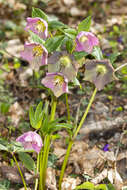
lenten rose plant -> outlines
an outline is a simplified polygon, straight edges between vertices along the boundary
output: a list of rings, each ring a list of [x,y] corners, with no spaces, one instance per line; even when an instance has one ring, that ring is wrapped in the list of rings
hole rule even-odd
[[[96,93],[101,90],[110,82],[116,79],[115,72],[127,65],[127,63],[114,70],[110,60],[104,58],[101,50],[99,46],[99,40],[90,30],[91,17],[90,16],[80,22],[76,29],[70,27],[59,21],[54,20],[50,20],[48,16],[44,12],[34,7],[32,13],[32,18],[27,18],[27,24],[25,29],[31,36],[30,40],[24,45],[24,49],[21,53],[21,58],[29,62],[33,69],[39,72],[40,66],[46,65],[43,68],[43,77],[39,79],[40,85],[47,93],[50,96],[51,102],[48,101],[40,102],[37,107],[31,106],[29,110],[29,116],[30,124],[32,129],[18,137],[15,142],[0,141],[1,144],[0,149],[6,151],[10,152],[18,168],[25,190],[28,189],[26,181],[18,163],[17,158],[22,161],[25,167],[33,173],[36,177],[34,190],[44,190],[48,189],[46,182],[46,173],[48,165],[48,159],[51,148],[51,144],[58,138],[57,131],[65,129],[68,133],[68,145],[67,149],[60,173],[58,185],[58,189],[61,190],[64,175],[71,149],[75,140],[76,140],[79,131],[84,123],[91,106],[95,98]],[[79,70],[81,66],[85,67],[85,72],[83,73],[85,86],[89,84],[85,82],[87,81],[95,87],[92,93],[87,107],[80,121],[78,121],[76,125],[71,119],[68,97],[72,87],[77,86],[81,88]],[[60,97],[60,101],[65,98],[67,113],[66,119],[60,118],[55,118],[57,105]],[[108,145],[105,146],[104,151],[108,151]],[[32,156],[34,152],[34,160]]]

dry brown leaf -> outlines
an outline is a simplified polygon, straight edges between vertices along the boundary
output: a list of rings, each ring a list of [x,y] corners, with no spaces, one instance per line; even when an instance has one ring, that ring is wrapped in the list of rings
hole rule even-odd
[[[47,188],[50,188],[50,190],[57,190],[56,185],[56,177],[55,179],[56,174],[55,169],[49,167],[48,166],[47,171],[46,184]]]
[[[69,178],[64,178],[62,184],[62,190],[71,190],[75,189],[77,185],[79,185],[81,181],[80,180],[79,178],[75,178],[67,177]]]
[[[21,118],[21,116],[25,115],[24,114],[24,110],[23,109],[18,102],[16,102],[12,105],[11,106],[9,110],[9,114],[10,112],[11,119],[15,126],[17,126]]]

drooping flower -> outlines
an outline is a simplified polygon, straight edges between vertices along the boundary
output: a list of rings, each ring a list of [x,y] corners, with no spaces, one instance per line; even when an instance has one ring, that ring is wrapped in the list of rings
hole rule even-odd
[[[84,51],[88,53],[91,53],[93,49],[93,47],[99,44],[99,40],[98,39],[95,35],[90,32],[81,31],[77,36],[76,39],[76,51],[81,52],[79,51]]]
[[[109,60],[105,59],[106,60],[91,60],[86,62],[85,65],[85,77],[84,79],[93,83],[94,83],[97,89],[100,90],[104,88],[104,86],[113,80],[113,76],[115,79],[114,73],[114,69],[110,63]]]
[[[58,97],[65,93],[68,93],[68,79],[61,73],[47,73],[45,78],[41,81],[44,86],[51,89],[56,97]]]
[[[78,68],[78,62],[76,62],[73,55],[69,55],[66,51],[61,51],[63,52],[56,52],[52,55],[49,57],[48,62],[48,71],[49,73],[54,72],[58,72],[63,73],[64,77],[65,75],[69,81],[73,80],[76,76]]]
[[[26,60],[31,64],[32,64],[32,66],[35,70],[37,66],[46,65],[47,63],[48,52],[44,46],[37,43],[26,43],[24,46],[24,51],[21,52],[21,57]]]
[[[42,146],[43,146],[41,137],[36,132],[30,131],[28,132],[27,132],[17,138],[16,141],[19,142],[23,145],[24,149],[29,150],[33,150],[37,152],[38,154],[40,151]]]
[[[35,18],[28,17],[27,20],[27,24],[25,28],[26,31],[30,30],[39,36],[40,38],[45,39],[47,38],[48,34],[48,25],[46,21],[42,19],[37,17]]]

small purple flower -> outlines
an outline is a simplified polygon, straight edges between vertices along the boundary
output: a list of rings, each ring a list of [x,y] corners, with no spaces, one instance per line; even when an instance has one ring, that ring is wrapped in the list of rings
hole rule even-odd
[[[107,151],[109,151],[109,144],[106,144],[103,148],[102,150],[106,152]]]
[[[59,72],[63,74],[65,76],[66,76],[69,81],[71,81],[76,77],[79,64],[75,60],[73,55],[69,55],[66,51],[63,51],[59,52],[54,52],[53,55],[50,56],[48,60],[48,71],[49,73],[54,72]]]
[[[100,90],[104,88],[104,86],[113,80],[113,78],[116,79],[115,75],[114,74],[114,69],[109,61],[110,60],[104,59],[106,60],[91,60],[86,62],[85,65],[85,76],[84,80],[90,81],[90,82],[94,83],[97,89]]]
[[[118,43],[122,43],[123,41],[123,37],[121,36],[119,36],[117,40]]]
[[[81,31],[77,36],[76,39],[76,51],[81,52],[79,51],[84,51],[88,53],[91,53],[93,49],[93,47],[99,44],[99,40],[98,39],[95,35],[90,32]]]
[[[44,86],[51,89],[56,97],[58,97],[65,93],[68,93],[68,79],[61,73],[47,73],[45,78],[41,81]]]
[[[23,145],[24,149],[29,150],[33,150],[37,152],[38,153],[39,153],[43,145],[42,143],[42,139],[41,139],[40,135],[39,135],[35,132],[30,131],[28,132],[27,132],[17,138],[16,141],[19,142]]]
[[[30,30],[39,36],[40,38],[45,39],[47,38],[48,32],[48,25],[46,21],[40,18],[36,17],[37,18],[32,18],[28,17],[27,20],[27,24],[25,28],[26,31]]]
[[[48,52],[44,46],[37,43],[26,43],[24,46],[24,51],[21,52],[21,57],[26,60],[30,63],[31,63],[33,68],[36,68],[37,64],[39,66],[44,65],[48,64],[47,63]]]

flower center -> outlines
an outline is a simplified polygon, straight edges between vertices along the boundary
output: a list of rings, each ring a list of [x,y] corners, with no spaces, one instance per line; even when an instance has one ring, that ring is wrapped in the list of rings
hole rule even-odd
[[[64,79],[62,76],[58,75],[54,77],[54,79],[55,85],[59,84],[61,87],[62,83],[63,85]]]
[[[83,43],[89,39],[85,36],[81,36],[79,40],[82,44]]]
[[[39,20],[40,21],[37,21],[36,25],[36,29],[40,32],[44,32],[46,28],[43,22]]]
[[[67,56],[62,56],[59,61],[60,61],[60,64],[66,67],[69,67],[71,62],[70,58]]]
[[[107,69],[105,65],[97,65],[96,70],[98,74],[102,74],[102,75],[106,74],[107,70]]]
[[[33,50],[33,55],[36,56],[41,56],[43,52],[43,48],[39,45],[38,45],[34,47]]]

